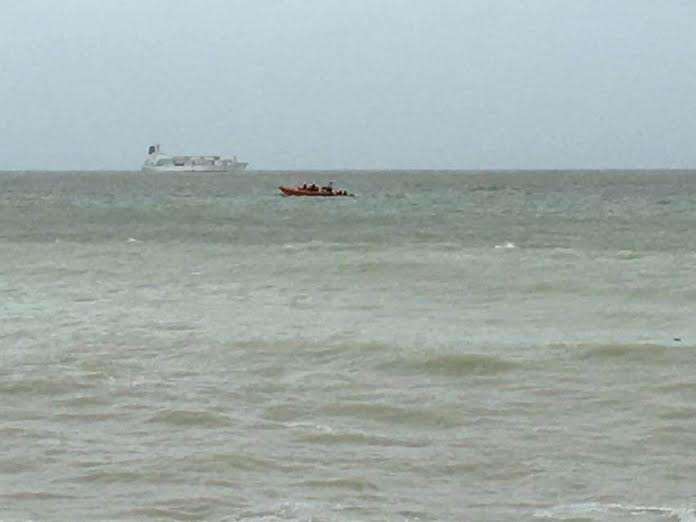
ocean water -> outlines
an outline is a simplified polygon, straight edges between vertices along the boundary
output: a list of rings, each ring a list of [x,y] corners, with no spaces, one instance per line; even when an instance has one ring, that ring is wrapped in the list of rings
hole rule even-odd
[[[127,172],[1,173],[0,182],[0,520],[441,521],[696,521],[696,172],[259,172],[240,175],[170,175]],[[282,198],[277,185],[332,180],[359,197],[330,199]]]

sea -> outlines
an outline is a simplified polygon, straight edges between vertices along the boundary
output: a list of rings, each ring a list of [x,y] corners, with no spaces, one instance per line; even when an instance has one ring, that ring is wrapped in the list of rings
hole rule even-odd
[[[537,521],[694,522],[696,509],[696,171],[260,171],[241,174],[145,174],[138,172],[0,172],[0,519],[4,521]],[[329,182],[356,195],[342,198],[282,197],[277,186]]]

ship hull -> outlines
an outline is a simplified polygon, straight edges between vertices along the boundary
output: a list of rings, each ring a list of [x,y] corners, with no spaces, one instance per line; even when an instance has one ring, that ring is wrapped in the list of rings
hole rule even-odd
[[[240,173],[246,170],[247,164],[245,163],[240,163],[234,166],[197,165],[189,166],[173,166],[169,165],[165,166],[143,166],[141,171],[152,173]]]

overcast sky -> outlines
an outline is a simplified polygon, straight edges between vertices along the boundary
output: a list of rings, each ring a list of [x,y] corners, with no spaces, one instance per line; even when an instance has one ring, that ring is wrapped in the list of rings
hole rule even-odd
[[[0,0],[0,169],[140,169],[148,144],[160,143],[166,152],[236,154],[257,169],[349,168],[696,168],[696,0],[49,0]]]

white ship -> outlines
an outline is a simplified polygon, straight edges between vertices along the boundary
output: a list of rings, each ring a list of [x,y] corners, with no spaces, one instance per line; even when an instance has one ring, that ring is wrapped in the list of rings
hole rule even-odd
[[[213,155],[178,155],[174,156],[165,154],[160,151],[160,145],[151,145],[148,149],[148,156],[142,167],[142,171],[147,172],[241,172],[245,170],[248,164],[244,162],[238,162],[236,155],[231,159]]]

